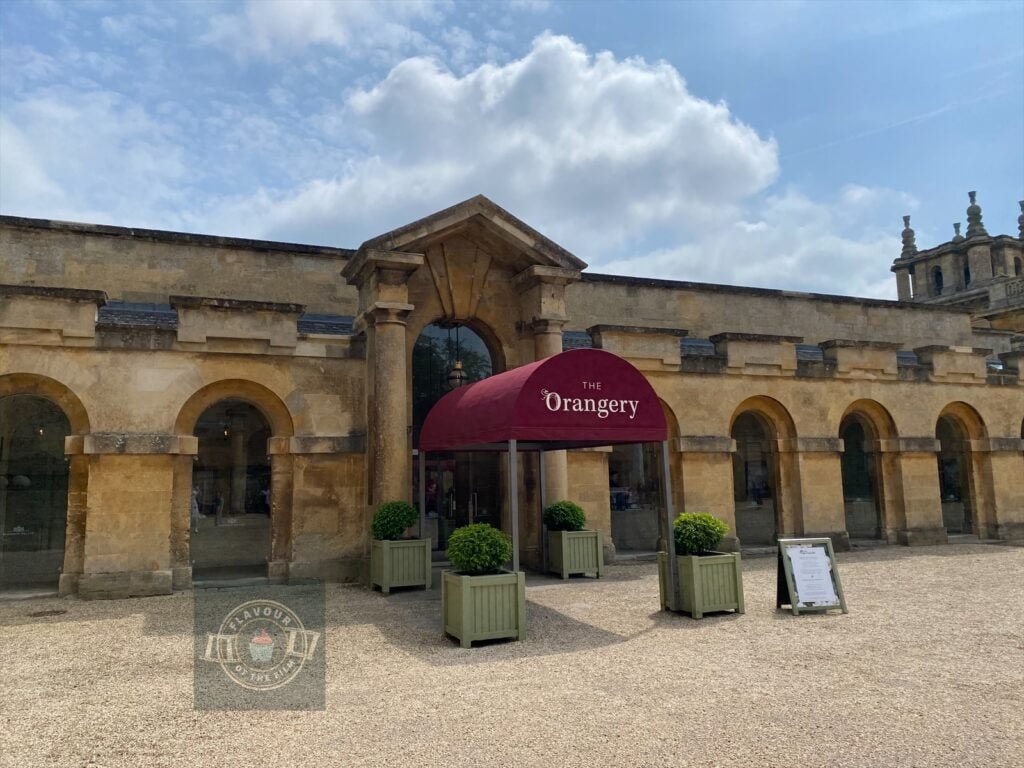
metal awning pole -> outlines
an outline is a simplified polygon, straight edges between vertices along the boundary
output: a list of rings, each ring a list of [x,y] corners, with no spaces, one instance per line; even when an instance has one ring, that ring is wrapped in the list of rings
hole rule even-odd
[[[426,452],[421,449],[418,452],[418,468],[419,490],[420,523],[419,538],[426,538],[426,491],[425,487],[426,469]]]
[[[540,558],[542,570],[546,571],[548,566],[547,557],[547,527],[544,521],[544,511],[547,505],[546,495],[545,455],[542,448],[537,452],[539,463],[539,485],[540,495],[541,527]]]
[[[508,442],[509,479],[509,505],[511,521],[513,556],[513,572],[519,572],[519,533],[518,500],[517,459],[517,440],[511,438]]]
[[[668,603],[669,608],[674,611],[679,610],[678,598],[679,594],[679,578],[673,527],[674,511],[668,441],[664,440],[662,444],[662,467],[664,480],[663,485],[665,492],[665,514],[660,526],[668,560],[667,567],[669,588]]]

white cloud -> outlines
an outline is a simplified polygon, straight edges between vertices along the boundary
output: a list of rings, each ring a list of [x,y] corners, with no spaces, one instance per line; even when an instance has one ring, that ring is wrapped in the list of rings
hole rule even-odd
[[[141,226],[178,221],[177,212],[188,198],[184,157],[163,123],[153,119],[140,107],[130,103],[117,94],[101,91],[76,93],[67,89],[52,89],[7,105],[0,119],[0,199],[5,213]]]
[[[432,0],[398,0],[383,3],[370,0],[347,0],[343,2],[325,2],[317,0],[249,0],[243,12],[236,14],[218,14],[211,18],[209,29],[202,39],[206,43],[227,47],[237,53],[265,56],[274,58],[291,55],[311,45],[323,44],[345,49],[352,57],[379,54],[384,51],[418,51],[436,50],[425,36],[414,28],[415,23],[436,19],[451,4]]]
[[[624,274],[882,298],[895,298],[895,281],[888,269],[901,250],[897,218],[887,230],[873,224],[893,211],[913,211],[918,203],[906,194],[886,189],[850,185],[839,191],[835,201],[815,202],[792,189],[751,203],[748,216],[692,243],[630,258],[615,259],[599,266],[602,271]]]
[[[300,237],[352,244],[476,193],[485,193],[590,261],[618,253],[627,245],[666,233],[677,235],[707,231],[734,216],[739,202],[770,185],[778,170],[776,145],[735,119],[726,105],[696,98],[673,66],[636,59],[617,60],[610,52],[592,55],[568,38],[544,34],[524,57],[501,66],[485,64],[460,77],[428,58],[406,59],[373,87],[351,93],[336,115],[323,121],[363,143],[364,156],[289,193],[263,191],[251,201],[235,201],[218,212],[244,231],[257,228],[263,236]]]

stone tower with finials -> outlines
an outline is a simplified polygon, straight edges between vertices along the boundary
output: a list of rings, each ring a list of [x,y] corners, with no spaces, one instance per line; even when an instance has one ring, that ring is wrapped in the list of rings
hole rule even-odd
[[[919,303],[952,305],[972,311],[974,328],[984,333],[987,342],[997,353],[1024,346],[1024,201],[1020,201],[1021,211],[1017,235],[989,235],[983,223],[983,213],[975,191],[970,191],[966,217],[966,235],[961,235],[961,222],[953,223],[954,234],[951,240],[929,249],[919,250],[909,216],[903,216],[902,251],[891,267],[897,278],[898,300]]]

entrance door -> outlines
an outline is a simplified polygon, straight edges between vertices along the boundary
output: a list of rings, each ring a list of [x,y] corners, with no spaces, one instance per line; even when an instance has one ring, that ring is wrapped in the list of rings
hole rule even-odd
[[[473,523],[486,523],[500,528],[501,516],[501,487],[498,454],[485,453],[454,452],[429,455],[426,467],[426,511],[427,525],[425,535],[431,537],[433,549],[439,553],[446,549],[448,538],[454,529]],[[413,499],[419,504],[418,466],[414,460]]]

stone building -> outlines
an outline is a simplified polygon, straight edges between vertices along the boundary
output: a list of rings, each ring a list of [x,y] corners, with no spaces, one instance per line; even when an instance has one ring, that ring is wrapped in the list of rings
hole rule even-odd
[[[1024,352],[1013,344],[1014,315],[987,316],[1013,284],[1020,241],[969,232],[964,242],[904,255],[895,265],[901,302],[592,274],[584,262],[481,196],[365,242],[354,250],[6,217],[0,221],[0,576],[3,585],[52,584],[65,594],[116,596],[166,593],[206,579],[250,574],[280,581],[299,578],[356,579],[365,576],[371,512],[384,500],[420,498],[412,460],[425,414],[447,388],[583,345],[610,350],[641,370],[660,398],[669,424],[671,481],[676,509],[713,512],[731,525],[726,547],[769,545],[778,535],[828,535],[842,548],[861,538],[906,545],[945,543],[950,535],[1024,539]],[[584,505],[590,526],[605,531],[607,553],[653,549],[661,483],[660,444],[554,452],[543,458],[546,498],[573,498]],[[503,465],[496,455],[454,453],[429,457],[424,490],[429,535],[440,553],[451,530],[471,519],[509,528]],[[520,457],[521,561],[536,566],[539,555],[538,457]],[[939,302],[963,272],[965,288],[988,291],[987,307]],[[927,280],[933,259],[948,276],[936,292]]]
[[[1018,219],[1019,237],[989,235],[983,224],[982,211],[972,190],[969,194],[970,204],[966,211],[967,225],[966,236],[961,233],[961,223],[954,223],[954,236],[950,241],[924,251],[918,251],[909,216],[904,216],[903,249],[891,268],[897,277],[898,298],[902,301],[966,308],[972,311],[975,330],[985,337],[985,342],[1000,351],[1009,351],[1012,334],[1024,332],[1024,201],[1020,201],[1021,213]]]

